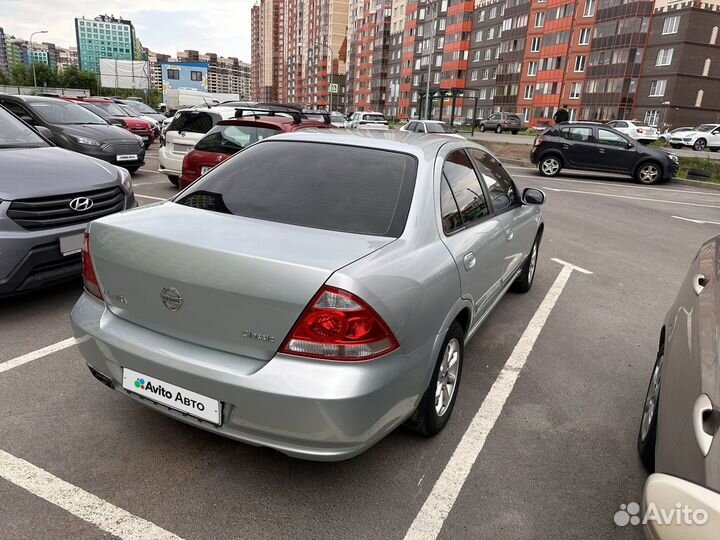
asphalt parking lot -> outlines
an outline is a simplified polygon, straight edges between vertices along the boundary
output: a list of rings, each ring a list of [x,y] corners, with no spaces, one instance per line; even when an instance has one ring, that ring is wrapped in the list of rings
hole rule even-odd
[[[508,294],[467,347],[460,394],[448,427],[433,439],[424,439],[400,428],[360,457],[334,464],[299,461],[270,450],[236,443],[162,416],[101,385],[91,376],[71,341],[69,313],[82,288],[79,281],[0,302],[0,492],[1,538],[272,538],[355,539],[360,538],[523,539],[641,539],[642,531],[636,526],[617,527],[612,518],[621,505],[640,501],[645,475],[635,450],[635,439],[647,382],[654,361],[661,322],[701,241],[720,233],[720,192],[669,184],[649,187],[606,175],[568,173],[552,179],[540,178],[533,168],[508,167],[521,188],[533,186],[546,191],[545,230],[534,288],[527,295]],[[148,151],[145,165],[133,178],[139,204],[152,204],[177,192],[164,176],[157,174],[157,144]],[[49,501],[88,502],[60,507]]]

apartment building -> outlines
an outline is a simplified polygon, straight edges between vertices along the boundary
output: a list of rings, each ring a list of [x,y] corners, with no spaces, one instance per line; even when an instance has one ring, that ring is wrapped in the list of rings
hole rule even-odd
[[[67,47],[69,48],[57,47],[57,57],[58,71],[61,72],[68,67],[71,66],[79,67],[78,60],[78,51],[76,47]]]
[[[652,19],[642,72],[637,89],[634,117],[658,127],[668,128],[712,122],[720,120],[720,46],[718,33],[720,26],[720,7],[717,2],[713,4],[688,1],[656,5]]]
[[[16,64],[28,64],[28,57],[29,45],[27,41],[17,38],[12,35],[4,34],[5,50],[7,58],[8,67],[11,68]]]
[[[493,110],[516,112],[518,107],[518,101],[520,89],[520,80],[522,71],[524,56],[529,49],[528,29],[531,5],[530,0],[507,0],[502,15],[503,19],[514,21],[510,27],[503,31],[503,22],[500,26],[501,39],[497,70],[495,96],[493,102]],[[536,4],[543,3],[535,0]]]
[[[407,0],[393,0],[391,3],[390,33],[387,39],[387,68],[386,99],[385,112],[392,118],[403,116],[400,106],[401,91],[400,90],[402,78],[401,76],[402,62],[403,38],[405,27],[405,16]],[[354,70],[348,70],[348,76],[349,78]],[[351,61],[349,65],[354,65]]]
[[[260,101],[278,101],[282,92],[282,98],[286,97],[284,78],[284,60],[283,56],[285,33],[285,8],[286,0],[261,0],[251,10],[251,30],[252,86],[250,95],[253,100]]]
[[[131,21],[106,15],[101,15],[91,20],[84,18],[75,18],[75,26],[79,65],[82,70],[92,71],[99,74],[99,59],[106,58],[120,60],[144,60],[142,44],[136,34],[134,26]]]
[[[162,70],[161,63],[172,62],[173,60],[170,55],[166,54],[149,51],[148,53],[148,57],[150,76],[150,85],[152,89],[162,90]]]
[[[177,53],[177,62],[199,62],[208,64],[207,91],[211,93],[238,94],[241,99],[250,99],[251,93],[251,72],[250,65],[240,61],[234,57],[223,57],[211,52],[207,52],[203,54],[196,50],[185,50]],[[155,55],[156,63],[162,62],[175,61],[166,55],[159,55],[155,53],[150,53]],[[151,77],[155,80],[155,70],[154,65],[151,61]],[[162,84],[162,74],[160,70],[160,88]]]
[[[43,42],[44,43],[33,43],[31,48],[28,52],[28,57],[29,63],[44,64],[48,66],[55,71],[58,69],[58,51],[55,45],[56,44]]]
[[[4,31],[2,27],[0,27],[0,73],[9,73],[9,65],[7,55],[7,50]]]

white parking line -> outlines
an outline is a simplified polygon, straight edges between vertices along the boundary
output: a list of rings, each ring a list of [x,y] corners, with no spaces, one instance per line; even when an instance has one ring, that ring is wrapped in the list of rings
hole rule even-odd
[[[674,215],[670,217],[679,220],[690,222],[698,224],[707,224],[720,225],[720,222],[712,221],[702,220],[687,218],[679,216],[674,216]]]
[[[178,536],[165,530],[150,522],[113,505],[96,496],[77,487],[22,459],[0,450],[0,477],[55,505],[89,523],[123,540],[139,540],[151,538],[155,540],[181,540]]]
[[[618,178],[618,182],[614,183],[606,182],[599,182],[588,180],[582,180],[563,178],[553,178],[543,177],[539,175],[525,175],[513,174],[513,178],[520,178],[546,181],[563,182],[578,183],[588,185],[592,185],[616,187],[631,189],[640,189],[644,191],[651,190],[655,190],[669,193],[692,194],[698,194],[710,196],[720,197],[720,193],[709,189],[704,191],[686,190],[646,186],[632,185],[623,182],[624,179]]]
[[[552,188],[544,186],[542,189],[558,192],[562,192],[591,195],[595,196],[635,200],[646,201],[659,203],[708,208],[720,209],[720,206],[678,201],[674,201],[644,197],[640,197],[612,194],[595,192],[575,190]]]
[[[458,445],[405,536],[405,540],[432,540],[436,539],[490,433],[494,426],[543,327],[574,270],[589,274],[590,271],[553,259],[564,265],[559,274],[529,323]]]
[[[160,201],[165,201],[168,199],[166,198],[157,197],[151,196],[143,195],[136,193],[135,192],[135,197],[147,198],[148,199]]]
[[[5,362],[0,363],[0,373],[4,372],[56,352],[72,346],[76,343],[75,338],[70,338],[59,342],[40,349],[15,358]]]
[[[150,170],[140,168],[142,169],[137,169],[140,171],[152,174],[165,176],[163,175],[165,174],[160,173],[157,171]]]

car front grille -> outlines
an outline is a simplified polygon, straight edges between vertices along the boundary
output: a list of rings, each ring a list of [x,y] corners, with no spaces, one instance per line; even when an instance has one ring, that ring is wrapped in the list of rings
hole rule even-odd
[[[125,194],[120,187],[116,187],[79,193],[37,198],[17,200],[12,202],[7,212],[7,216],[19,226],[29,230],[49,229],[83,223],[123,210],[125,203]],[[88,197],[93,203],[91,208],[83,212],[79,212],[70,208],[70,202],[77,197]]]
[[[138,154],[141,148],[138,143],[116,142],[111,143],[107,143],[103,144],[101,148],[106,152],[113,153],[118,155],[125,154]]]

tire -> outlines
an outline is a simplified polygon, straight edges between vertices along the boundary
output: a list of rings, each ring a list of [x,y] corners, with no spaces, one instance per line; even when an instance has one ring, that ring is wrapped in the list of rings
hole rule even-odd
[[[485,132],[485,126],[484,124],[480,124],[479,129],[480,132]]]
[[[676,144],[671,144],[671,147],[675,149],[681,149],[682,147],[682,145]]]
[[[462,371],[464,331],[458,322],[454,321],[451,325],[443,342],[433,373],[430,383],[423,396],[417,409],[406,423],[406,426],[424,436],[433,436],[440,432],[446,425],[452,412],[458,394]],[[447,392],[447,385],[451,376],[455,378],[446,401],[436,405],[437,393],[440,388],[446,391],[440,390],[440,395],[445,396]],[[448,361],[455,357],[454,368],[446,369]]]
[[[640,459],[648,472],[652,473],[655,468],[655,453],[657,437],[657,427],[658,407],[661,379],[661,370],[664,357],[664,347],[661,347],[657,354],[656,360],[648,386],[645,399],[638,433],[637,446]]]
[[[562,168],[562,164],[560,158],[559,158],[553,154],[542,158],[539,163],[538,166],[539,171],[542,176],[551,177],[557,176]]]
[[[530,254],[523,265],[522,270],[512,285],[511,290],[518,293],[527,293],[532,287],[537,266],[537,261],[539,252],[540,240],[540,234],[535,239]]]
[[[707,145],[707,141],[703,138],[698,138],[695,142],[692,147],[694,151],[701,151],[705,149]]]
[[[496,133],[501,134],[503,131],[502,126],[498,125],[495,130]]]
[[[634,177],[637,182],[646,185],[650,185],[658,183],[662,178],[662,168],[655,162],[649,161],[643,163],[637,167]]]
[[[132,174],[136,173],[139,169],[141,167],[137,166],[132,166],[134,167],[126,167],[126,168],[130,174]]]
[[[179,176],[171,175],[167,175],[168,179],[173,185],[177,187],[179,184]]]
[[[516,135],[518,134],[518,130],[513,130],[511,131],[512,135]]]

